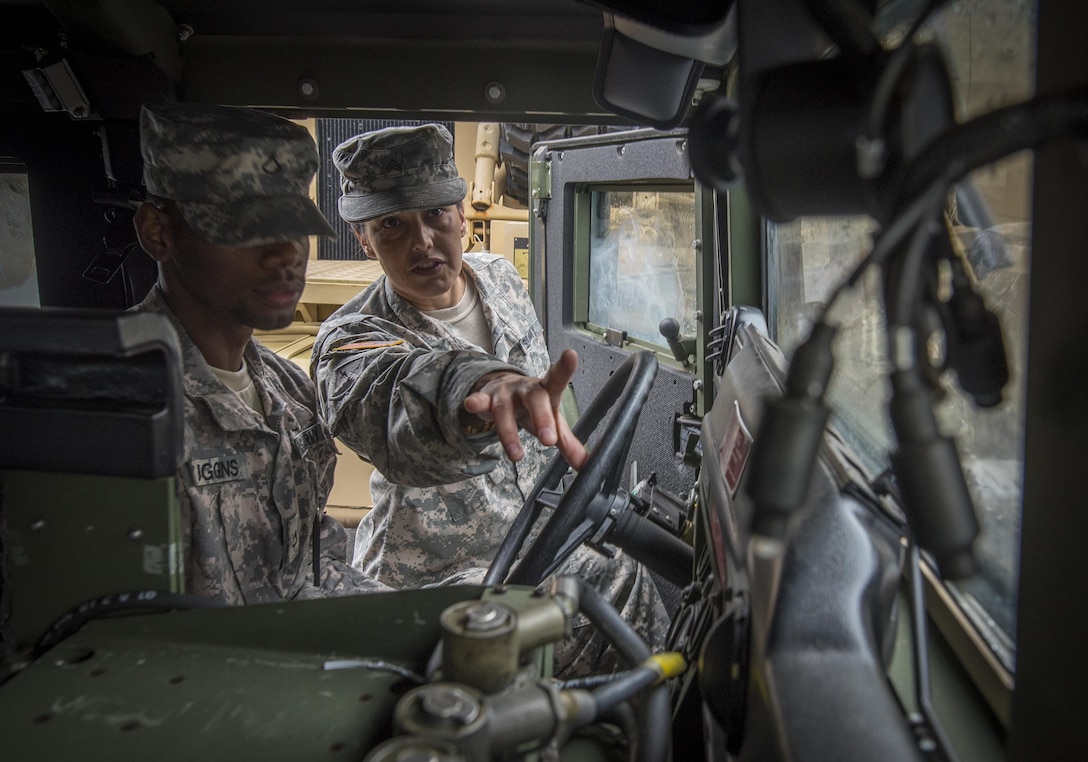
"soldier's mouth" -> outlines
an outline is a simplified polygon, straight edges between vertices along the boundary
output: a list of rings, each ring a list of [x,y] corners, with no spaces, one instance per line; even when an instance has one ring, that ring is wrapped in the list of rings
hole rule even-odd
[[[431,260],[414,267],[413,270],[416,274],[425,275],[433,274],[445,264],[441,261],[437,260]]]
[[[296,304],[301,295],[303,288],[301,283],[294,281],[282,282],[270,287],[259,290],[258,293],[263,300],[275,307],[288,307]]]

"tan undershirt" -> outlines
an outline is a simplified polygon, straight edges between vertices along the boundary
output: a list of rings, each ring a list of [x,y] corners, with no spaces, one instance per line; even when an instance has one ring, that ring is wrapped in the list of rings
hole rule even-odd
[[[460,338],[479,347],[489,354],[494,352],[494,348],[490,328],[487,323],[479,296],[472,278],[465,276],[466,289],[457,306],[425,312],[428,316],[446,323],[451,331]]]
[[[238,371],[227,371],[216,367],[211,368],[216,377],[239,396],[245,404],[260,415],[264,415],[263,406],[257,389],[254,384],[244,360],[242,366]]]

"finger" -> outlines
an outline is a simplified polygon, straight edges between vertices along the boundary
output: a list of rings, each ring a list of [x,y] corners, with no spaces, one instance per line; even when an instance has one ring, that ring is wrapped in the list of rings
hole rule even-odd
[[[547,390],[552,400],[553,406],[557,407],[564,391],[569,384],[577,368],[578,362],[578,354],[572,349],[567,349],[561,354],[559,359],[548,369],[541,381],[542,386]]]
[[[575,350],[565,350],[557,362],[552,365],[536,385],[522,388],[521,397],[528,427],[545,446],[555,446],[558,442],[559,430],[557,421],[562,417],[561,406],[563,396],[577,367],[578,358]]]
[[[524,455],[519,434],[520,428],[513,412],[508,403],[500,403],[496,405],[493,400],[492,411],[499,440],[511,461],[518,462]]]
[[[483,413],[488,413],[491,406],[491,400],[489,395],[483,392],[478,391],[467,395],[463,403],[463,407],[468,412],[477,415]]]
[[[588,457],[588,452],[583,444],[574,434],[564,417],[559,416],[558,423],[557,447],[560,453],[571,467],[576,471],[581,469]]]

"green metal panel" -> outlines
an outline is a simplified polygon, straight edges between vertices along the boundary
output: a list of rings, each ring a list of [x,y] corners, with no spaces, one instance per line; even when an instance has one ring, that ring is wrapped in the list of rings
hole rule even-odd
[[[5,759],[267,759],[356,759],[390,734],[394,703],[416,682],[391,668],[421,674],[441,635],[439,616],[448,605],[481,596],[480,586],[460,586],[329,599],[104,618],[91,623],[5,683],[0,691],[0,727]],[[526,587],[486,593],[516,608],[532,595]],[[551,661],[551,648],[538,649],[530,669],[540,670]]]
[[[311,116],[344,116],[344,108],[363,116],[411,114],[411,118],[472,121],[523,121],[538,114],[559,122],[600,121],[612,117],[595,103],[591,91],[598,50],[597,41],[567,42],[541,40],[430,40],[416,41],[329,37],[321,42],[321,56],[313,56],[314,43],[306,38],[280,37],[253,38],[241,36],[197,34],[185,46],[186,64],[180,86],[183,99],[235,105],[249,105],[301,112]],[[488,101],[487,92],[491,82],[502,86],[505,96],[498,102]],[[303,79],[312,85],[310,98],[299,90]],[[437,73],[441,71],[441,87],[435,87]],[[572,87],[571,82],[584,84],[584,88]]]
[[[763,250],[761,232],[763,226],[746,193],[742,188],[735,188],[728,193],[729,225],[729,235],[728,250],[730,278],[728,300],[729,305],[744,305],[758,307],[766,312],[767,308],[763,296]]]
[[[715,232],[714,207],[714,193],[697,182],[694,186],[695,204],[695,224],[697,232],[696,285],[698,303],[699,331],[695,356],[695,408],[693,414],[702,418],[713,404],[713,368],[708,358],[709,331],[714,327],[717,297],[715,287],[715,267],[720,255],[716,250],[718,243]]]
[[[144,590],[182,592],[183,582],[180,560],[180,530],[174,477],[151,479],[13,470],[2,473],[3,507],[7,525],[10,560],[8,581],[11,610],[12,635],[18,648],[31,645],[56,618],[86,600],[115,593]]]

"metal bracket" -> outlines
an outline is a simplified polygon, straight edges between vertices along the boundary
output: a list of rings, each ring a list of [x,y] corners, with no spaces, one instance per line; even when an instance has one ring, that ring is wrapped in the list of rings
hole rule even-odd
[[[622,347],[627,340],[627,332],[622,330],[609,328],[605,330],[604,341],[607,345],[617,347]]]
[[[24,70],[22,73],[43,109],[48,112],[66,111],[72,119],[81,120],[91,117],[92,113],[89,99],[81,86],[72,68],[65,58],[47,66]]]

